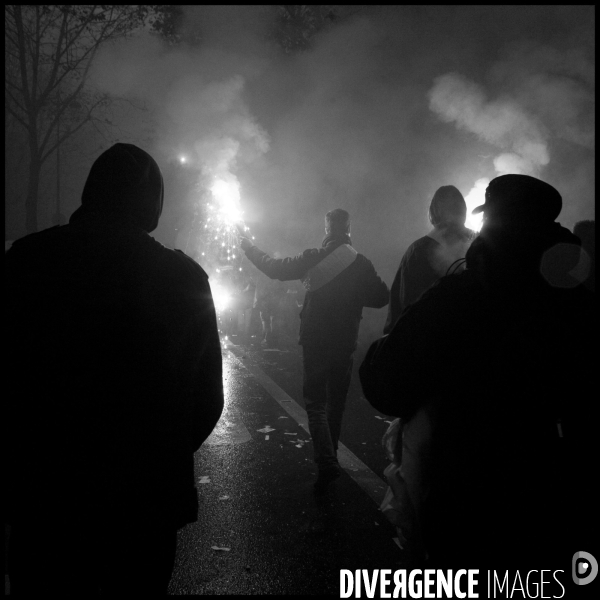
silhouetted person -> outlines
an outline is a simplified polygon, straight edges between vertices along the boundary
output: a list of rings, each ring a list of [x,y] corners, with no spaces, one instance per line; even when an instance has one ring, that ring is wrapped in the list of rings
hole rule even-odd
[[[407,306],[415,301],[441,277],[445,275],[449,267],[459,259],[464,257],[475,233],[464,225],[467,214],[466,202],[458,189],[451,185],[439,187],[432,198],[429,209],[429,220],[433,226],[433,230],[410,245],[403,256],[391,288],[387,320],[383,331],[387,334]]]
[[[584,285],[593,292],[595,292],[595,220],[584,220],[576,223],[572,232],[581,240],[581,248],[586,254],[582,257],[581,274],[584,278]]]
[[[551,185],[526,175],[504,175],[490,181],[484,206],[474,210],[484,212],[483,228],[467,252],[467,269],[461,273],[442,278],[401,316],[388,336],[372,346],[359,372],[369,402],[383,413],[399,417],[406,423],[404,433],[412,447],[407,482],[418,511],[432,567],[538,568],[530,565],[569,565],[578,547],[594,553],[597,536],[592,526],[597,505],[596,485],[591,474],[595,470],[596,433],[586,400],[595,369],[585,342],[593,325],[592,295],[569,275],[579,257],[579,240],[556,221],[562,207],[561,195]]]
[[[97,595],[143,595],[166,594],[174,563],[177,530],[197,519],[198,503],[194,474],[194,454],[215,426],[223,408],[222,363],[214,306],[206,272],[184,253],[166,248],[149,235],[157,226],[163,204],[163,180],[158,166],[151,156],[134,145],[118,143],[105,152],[94,162],[83,191],[81,207],[72,215],[68,225],[54,227],[16,241],[6,255],[8,362],[5,381],[11,392],[5,399],[4,461],[8,468],[8,516],[11,526],[9,556],[11,594],[43,597],[53,593],[82,597]]]
[[[250,261],[270,278],[283,281],[301,279],[307,291],[302,309],[299,342],[303,349],[304,380],[303,391],[314,448],[314,454],[319,473],[315,487],[317,491],[322,491],[341,474],[337,456],[338,444],[346,398],[351,379],[353,359],[363,307],[381,308],[388,303],[388,288],[377,274],[371,262],[364,256],[356,252],[351,244],[349,214],[340,208],[327,213],[325,220],[325,236],[320,249],[309,249],[294,257],[275,259],[258,249],[248,238],[240,236],[240,244]]]
[[[243,304],[243,327],[242,338],[245,342],[250,343],[252,334],[251,330],[253,307],[256,291],[256,282],[250,277],[246,282],[245,286],[241,293]]]
[[[283,299],[286,291],[284,284],[278,281],[268,281],[259,289],[258,304],[262,326],[263,338],[261,343],[270,348],[276,348],[279,342],[281,327],[283,303]]]

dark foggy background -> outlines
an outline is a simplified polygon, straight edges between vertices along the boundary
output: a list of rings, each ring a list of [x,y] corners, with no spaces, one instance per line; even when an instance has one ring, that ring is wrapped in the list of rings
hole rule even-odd
[[[240,182],[245,219],[261,249],[280,256],[297,254],[306,248],[321,246],[324,213],[339,206],[351,213],[353,245],[370,259],[389,286],[406,246],[429,230],[427,207],[436,188],[453,183],[466,197],[477,181],[513,171],[536,175],[554,185],[564,197],[560,222],[571,229],[577,220],[594,219],[594,51],[595,9],[589,6],[382,6],[367,8],[318,34],[305,52],[286,55],[264,40],[270,10],[255,6],[187,6],[183,27],[202,31],[203,43],[200,48],[181,45],[172,49],[155,36],[143,35],[106,46],[96,59],[89,85],[142,102],[149,110],[143,114],[125,110],[114,115],[122,141],[136,143],[155,156],[165,175],[165,208],[160,226],[153,234],[161,242],[194,255],[194,240],[190,229],[201,193],[193,185],[208,174],[234,174]],[[62,209],[67,218],[76,209],[88,169],[99,152],[97,140],[82,138],[76,151],[64,157]],[[20,205],[8,201],[6,208],[8,240],[24,235]],[[379,336],[386,312],[366,310],[361,338]],[[46,225],[50,226],[52,195],[48,191]]]

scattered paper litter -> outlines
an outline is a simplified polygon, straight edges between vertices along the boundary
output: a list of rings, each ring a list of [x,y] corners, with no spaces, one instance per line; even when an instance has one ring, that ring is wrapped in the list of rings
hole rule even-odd
[[[382,420],[384,420],[383,417],[382,417],[375,415],[375,418]]]
[[[296,444],[294,445],[298,448],[302,448],[304,446],[301,444]]]
[[[231,549],[229,547],[225,547],[211,546],[211,550],[212,549],[216,551],[224,551],[229,552]]]
[[[270,438],[271,437],[267,434],[266,436],[265,434],[265,440],[269,440]]]
[[[262,429],[256,430],[259,432],[264,433],[268,433],[275,430],[276,429],[269,427],[271,426],[266,426]]]
[[[281,416],[277,419],[287,419],[290,417],[283,416]]]
[[[217,499],[221,501],[227,500],[231,497],[227,495],[225,495],[220,497]]]
[[[202,484],[206,484],[211,482],[209,476],[201,476],[198,483]]]
[[[297,433],[294,433],[286,432],[283,434],[288,435],[297,435]]]
[[[386,420],[383,422],[390,424],[393,422]]]

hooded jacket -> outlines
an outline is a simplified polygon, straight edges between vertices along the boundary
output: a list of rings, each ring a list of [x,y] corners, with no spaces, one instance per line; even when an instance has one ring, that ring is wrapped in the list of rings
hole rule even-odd
[[[214,307],[206,272],[184,253],[165,248],[148,234],[157,226],[163,203],[163,183],[159,168],[148,154],[131,144],[116,144],[98,158],[91,170],[82,195],[82,204],[65,226],[48,229],[16,241],[5,256],[8,306],[9,385],[14,391],[7,406],[11,433],[5,441],[5,452],[9,457],[9,503],[13,518],[19,519],[47,513],[68,518],[88,515],[115,520],[149,519],[179,528],[198,517],[192,455],[209,435],[223,410],[220,346]]]
[[[387,286],[377,274],[371,262],[363,254],[356,254],[354,261],[332,279],[314,291],[309,288],[306,293],[301,314],[299,344],[305,346],[334,347],[353,350],[356,346],[363,307],[382,308],[389,302],[389,292]],[[307,274],[341,246],[346,244],[351,246],[350,236],[346,234],[329,234],[324,238],[321,248],[309,249],[294,257],[275,259],[253,246],[246,250],[246,256],[255,266],[269,277],[283,281],[298,279],[307,281]]]
[[[435,229],[425,236],[421,237],[410,245],[403,256],[390,291],[390,300],[387,319],[384,329],[384,334],[388,334],[406,307],[413,303],[441,277],[445,275],[448,269],[459,259],[464,257],[468,247],[474,236],[474,232],[467,228],[455,226],[451,228]]]

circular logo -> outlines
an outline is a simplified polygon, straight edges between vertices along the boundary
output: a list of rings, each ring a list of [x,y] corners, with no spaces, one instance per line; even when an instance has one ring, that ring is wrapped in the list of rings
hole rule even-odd
[[[586,585],[592,582],[596,577],[598,573],[598,564],[594,556],[587,552],[580,551],[573,554],[572,565],[572,577],[575,584],[580,585]]]

